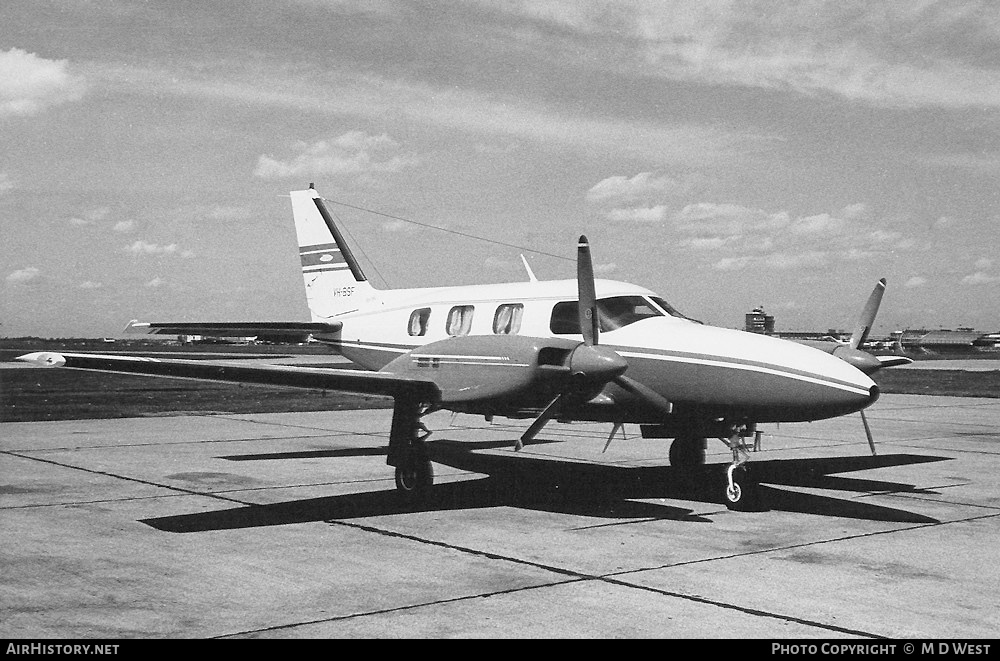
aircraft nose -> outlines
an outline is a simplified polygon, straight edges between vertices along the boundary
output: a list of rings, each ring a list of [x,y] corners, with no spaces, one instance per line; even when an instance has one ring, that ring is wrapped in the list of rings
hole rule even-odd
[[[744,333],[732,336],[743,340],[744,359],[749,367],[761,366],[752,379],[748,376],[743,386],[745,394],[739,395],[749,401],[758,402],[778,420],[814,420],[852,413],[866,408],[878,399],[880,392],[875,382],[858,367],[845,360],[815,348],[782,339]]]
[[[865,368],[870,366],[866,361],[859,364],[822,352],[823,356],[815,356],[815,361],[812,365],[814,373],[823,387],[815,392],[813,405],[833,415],[845,414],[861,410],[873,404],[880,397],[880,388],[867,374]]]

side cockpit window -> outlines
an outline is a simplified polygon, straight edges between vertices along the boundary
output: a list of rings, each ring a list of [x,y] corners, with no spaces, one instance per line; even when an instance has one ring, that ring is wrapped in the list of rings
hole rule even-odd
[[[578,316],[578,301],[565,301],[554,304],[550,321],[550,331],[554,334],[581,334]]]
[[[689,320],[695,323],[702,324],[703,322],[689,317],[681,313],[673,307],[662,298],[657,296],[653,296],[649,299],[662,309],[667,314],[673,317]]]
[[[431,311],[430,308],[422,308],[413,311],[410,316],[408,326],[408,332],[410,336],[422,336],[426,335],[430,315]]]
[[[470,305],[452,307],[448,314],[446,325],[446,331],[448,335],[453,336],[467,335],[471,329],[474,307]]]
[[[604,332],[617,329],[647,318],[664,316],[665,312],[673,314],[672,309],[664,301],[662,305],[658,302],[654,305],[653,300],[640,296],[618,296],[602,298],[597,301],[600,324],[600,330]],[[550,331],[555,334],[580,334],[577,301],[564,301],[554,305],[550,322]]]
[[[493,326],[493,334],[517,334],[520,329],[523,312],[523,304],[503,304],[498,307],[494,317]]]

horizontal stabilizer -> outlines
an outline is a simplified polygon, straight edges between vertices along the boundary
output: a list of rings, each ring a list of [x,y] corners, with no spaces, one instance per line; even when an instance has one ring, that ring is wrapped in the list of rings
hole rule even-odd
[[[326,334],[338,332],[342,326],[341,322],[231,322],[139,322],[133,319],[125,329],[126,333],[133,334],[198,335],[216,337],[224,337],[287,336],[291,337],[312,334]]]
[[[440,398],[440,390],[434,382],[417,378],[399,376],[392,374],[334,368],[284,366],[280,365],[243,365],[221,364],[210,361],[108,355],[47,352],[36,352],[20,356],[16,360],[43,366],[201,380],[272,385],[324,390],[331,390],[396,397],[412,396],[428,402],[437,402]]]

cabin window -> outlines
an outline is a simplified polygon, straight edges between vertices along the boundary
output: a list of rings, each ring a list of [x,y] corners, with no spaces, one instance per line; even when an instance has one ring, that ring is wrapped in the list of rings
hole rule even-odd
[[[614,330],[647,318],[664,316],[664,312],[642,296],[620,296],[603,298],[597,301],[599,320],[599,327],[602,332]],[[577,301],[565,301],[556,304],[553,308],[550,324],[550,331],[555,334],[580,334]]]
[[[448,335],[453,336],[467,335],[471,329],[474,307],[470,305],[452,307],[448,314],[446,329]]]
[[[520,329],[523,312],[523,304],[502,304],[497,309],[493,323],[493,330],[494,334],[517,334]]]
[[[412,336],[422,336],[426,334],[428,326],[429,317],[431,312],[430,308],[422,308],[413,311],[410,316],[408,326],[408,333]]]

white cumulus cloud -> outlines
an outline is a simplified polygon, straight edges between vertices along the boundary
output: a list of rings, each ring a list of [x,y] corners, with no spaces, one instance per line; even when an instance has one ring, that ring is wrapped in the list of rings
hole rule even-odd
[[[160,245],[155,243],[151,243],[140,239],[125,247],[125,251],[137,256],[146,255],[176,255],[186,259],[194,256],[194,252],[189,250],[183,250],[176,244]]]
[[[14,271],[6,276],[6,282],[12,284],[19,284],[31,281],[40,276],[40,269],[33,267],[26,267],[26,268]]]
[[[126,251],[134,255],[151,254],[173,254],[179,251],[177,244],[171,244],[163,246],[155,243],[150,243],[140,239],[125,248]]]
[[[996,276],[990,275],[982,271],[978,271],[962,278],[962,284],[971,285],[993,284],[1000,283],[1000,276]]]
[[[395,172],[419,162],[415,155],[400,153],[400,145],[386,134],[374,136],[361,131],[350,131],[330,140],[322,140],[312,143],[299,142],[294,147],[297,154],[283,161],[263,154],[259,157],[254,175],[263,178],[280,178],[321,175],[364,175],[378,173]]]
[[[665,205],[657,205],[653,207],[644,207],[613,209],[607,213],[607,219],[618,222],[661,222],[666,218],[668,209]]]
[[[27,116],[36,114],[49,107],[81,98],[84,90],[83,79],[68,72],[68,64],[66,60],[48,60],[18,48],[13,48],[5,52],[0,51],[0,116],[11,115]]]
[[[671,177],[664,175],[658,175],[652,172],[642,172],[630,178],[623,176],[614,176],[603,179],[588,190],[586,197],[588,202],[596,203],[606,201],[618,201],[644,199],[651,197],[659,197],[679,190],[683,186]]]

